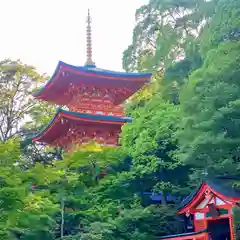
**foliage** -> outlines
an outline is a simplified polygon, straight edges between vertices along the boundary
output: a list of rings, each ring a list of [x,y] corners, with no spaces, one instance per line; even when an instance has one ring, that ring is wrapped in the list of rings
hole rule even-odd
[[[81,239],[115,239],[119,240],[128,239],[154,239],[154,236],[162,235],[167,232],[172,233],[169,231],[169,227],[166,223],[176,222],[175,221],[172,208],[163,206],[158,208],[156,207],[150,207],[144,208],[135,206],[135,208],[130,210],[129,209],[122,212],[120,216],[108,222],[109,223],[95,222],[91,223],[87,233],[82,234]],[[156,224],[157,221],[160,224]],[[151,226],[151,229],[148,228]]]
[[[144,186],[140,186],[142,190],[151,190],[154,188],[154,184],[161,184],[160,192],[165,192],[178,194],[186,194],[180,186],[183,182],[187,180],[187,169],[178,162],[174,160],[172,156],[177,147],[177,141],[174,137],[174,133],[178,128],[179,120],[179,107],[164,101],[160,94],[156,94],[147,102],[145,106],[134,110],[131,115],[134,119],[133,124],[127,125],[123,130],[121,142],[133,159],[131,171],[133,171],[138,182],[144,181]],[[182,171],[182,178],[176,179],[173,177],[178,171]]]
[[[191,74],[190,78],[185,90],[182,95],[182,103],[183,114],[182,129],[179,133],[179,137],[181,145],[181,149],[180,158],[184,161],[195,165],[198,173],[195,177],[200,178],[198,174],[202,174],[210,176],[227,175],[234,177],[238,177],[239,165],[239,133],[238,129],[239,109],[239,96],[240,90],[238,80],[240,74],[238,65],[240,61],[239,54],[240,47],[239,40],[221,43],[207,53],[203,66]],[[218,7],[218,11],[223,11],[231,15],[238,9],[232,10],[232,6],[236,7],[236,1],[227,2],[228,9],[223,8],[224,4],[221,0]],[[214,16],[208,27],[214,26],[217,24]],[[222,25],[226,19],[222,19],[217,25]],[[232,19],[232,16],[226,17],[228,19]]]
[[[44,194],[33,194],[30,190],[31,185],[29,176],[27,172],[24,172],[19,168],[18,161],[20,157],[20,153],[19,142],[16,140],[12,140],[0,144],[0,155],[1,163],[0,167],[1,173],[1,186],[0,195],[1,203],[0,201],[1,216],[0,223],[1,229],[0,233],[1,239],[19,239],[20,235],[22,239],[41,239],[43,236],[47,239],[51,239],[49,233],[54,225],[55,223],[54,214],[57,209],[54,203]]]
[[[217,47],[221,43],[225,43],[235,41],[240,41],[240,21],[239,16],[240,4],[238,0],[234,0],[228,1],[224,0],[220,0],[215,10],[213,17],[202,33],[201,42],[201,50],[204,56],[208,51],[212,49]]]
[[[53,110],[54,108],[44,103],[40,103],[34,100],[30,96],[35,89],[46,80],[46,76],[38,74],[34,67],[24,64],[20,61],[15,61],[8,59],[0,62],[0,86],[1,90],[0,101],[0,141],[6,141],[15,136],[21,136],[22,138],[21,147],[29,163],[28,164],[36,162],[47,162],[53,159],[56,154],[52,151],[54,153],[44,153],[44,150],[39,146],[35,144],[30,140],[43,125],[47,123],[52,116]]]
[[[125,70],[130,71],[138,70],[145,71],[150,69],[142,66],[142,59],[148,58],[147,66],[151,66],[151,70],[157,71],[162,68],[166,68],[178,59],[183,59],[185,55],[185,44],[198,36],[198,35],[202,28],[204,19],[205,21],[213,14],[213,5],[211,1],[197,0],[188,1],[176,0],[172,1],[164,0],[150,0],[148,4],[141,7],[136,11],[136,18],[137,24],[134,30],[132,43],[125,51],[123,55],[123,66]]]
[[[20,127],[23,123],[24,119],[29,113],[32,107],[35,103],[31,100],[29,96],[36,86],[41,82],[45,80],[45,77],[38,74],[34,68],[30,66],[24,64],[19,61],[13,61],[8,59],[0,62],[0,86],[1,90],[0,105],[0,140],[5,141],[16,135],[20,135]]]

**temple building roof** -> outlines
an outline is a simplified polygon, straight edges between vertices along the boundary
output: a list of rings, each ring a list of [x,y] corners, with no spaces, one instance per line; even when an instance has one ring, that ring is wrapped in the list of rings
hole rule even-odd
[[[109,116],[86,114],[82,113],[78,113],[66,111],[62,109],[58,109],[58,110],[51,122],[38,134],[32,139],[35,141],[52,145],[56,146],[60,144],[61,146],[68,145],[73,143],[72,141],[78,137],[78,140],[86,139],[91,140],[95,140],[95,138],[104,138],[103,134],[113,134],[113,138],[116,132],[120,132],[121,127],[124,123],[131,122],[131,118],[127,117],[121,117]],[[61,143],[55,141],[59,141],[59,139],[63,139]]]
[[[224,179],[204,180],[195,190],[182,201],[178,209],[178,213],[180,214],[185,212],[192,208],[196,207],[196,206],[204,195],[206,190],[211,192],[215,195],[222,199],[226,200],[230,202],[240,202],[240,190],[232,188],[232,179],[226,179],[228,178]]]
[[[98,88],[105,90],[105,91],[111,89],[115,94],[114,98],[115,100],[115,104],[117,105],[121,103],[150,81],[152,74],[150,73],[136,73],[116,72],[97,68],[94,66],[74,66],[60,61],[51,79],[39,90],[32,95],[38,99],[54,103],[60,105],[66,105],[71,102],[73,94],[71,90],[78,88],[84,90],[91,87]]]

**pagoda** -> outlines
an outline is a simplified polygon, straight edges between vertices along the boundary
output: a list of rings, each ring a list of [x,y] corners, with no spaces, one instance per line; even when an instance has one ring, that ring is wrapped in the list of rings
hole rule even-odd
[[[87,26],[87,60],[84,66],[76,66],[70,65],[61,61],[59,62],[53,75],[49,81],[39,90],[33,95],[36,99],[41,100],[64,107],[57,110],[56,114],[47,126],[38,134],[34,137],[33,141],[38,142],[65,149],[68,149],[75,145],[79,145],[94,141],[101,145],[118,146],[118,138],[123,124],[131,122],[131,118],[124,116],[123,108],[121,104],[137,91],[150,81],[152,73],[136,73],[116,72],[97,68],[92,59],[91,17],[88,9]]]

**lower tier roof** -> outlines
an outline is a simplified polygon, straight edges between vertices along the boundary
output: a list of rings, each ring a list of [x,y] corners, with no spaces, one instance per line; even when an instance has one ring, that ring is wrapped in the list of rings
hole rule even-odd
[[[127,117],[123,117],[107,116],[78,113],[62,110],[64,109],[59,109],[50,123],[38,134],[33,139],[33,141],[61,147],[66,148],[70,145],[75,144],[80,144],[88,142],[92,140],[101,143],[109,145],[115,145],[121,130],[121,126],[125,123],[131,122],[131,118]]]

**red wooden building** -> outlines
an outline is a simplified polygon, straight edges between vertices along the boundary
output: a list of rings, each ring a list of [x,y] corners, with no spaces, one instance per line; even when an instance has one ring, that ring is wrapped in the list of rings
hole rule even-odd
[[[114,146],[118,145],[118,138],[122,125],[126,123],[131,122],[131,118],[124,117],[123,108],[121,104],[137,91],[150,81],[152,73],[136,73],[116,72],[97,68],[95,64],[92,60],[92,47],[90,17],[88,13],[87,24],[87,60],[85,66],[73,66],[60,61],[51,79],[38,91],[34,94],[34,98],[62,106],[69,110],[58,110],[53,119],[33,140],[39,142],[68,149],[75,145],[86,143],[90,141],[95,141],[100,144]]]
[[[187,197],[182,203],[178,211],[178,214],[182,214],[192,219],[193,223],[194,231],[189,233],[166,236],[159,239],[178,240],[235,240],[234,224],[233,217],[233,208],[240,203],[240,192],[233,189],[230,185],[228,180],[215,180],[213,181],[206,181],[201,184],[199,188]]]

